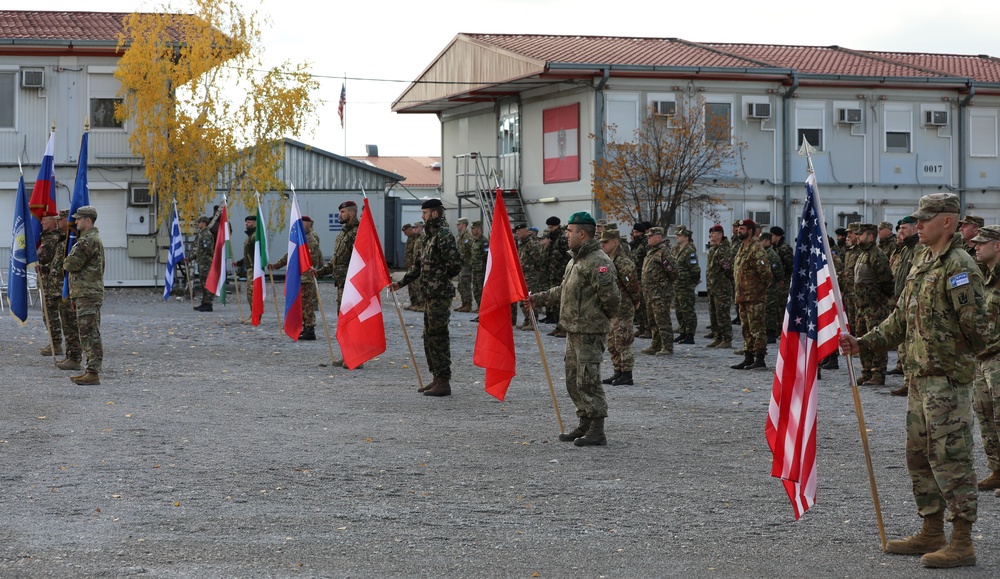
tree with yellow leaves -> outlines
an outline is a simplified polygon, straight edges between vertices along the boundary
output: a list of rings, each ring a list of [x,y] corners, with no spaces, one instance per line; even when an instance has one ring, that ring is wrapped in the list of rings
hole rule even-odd
[[[647,221],[663,227],[673,224],[678,210],[683,207],[693,211],[702,211],[719,202],[718,187],[726,185],[712,182],[725,177],[729,165],[743,149],[743,144],[732,140],[729,116],[713,112],[701,98],[688,103],[677,103],[675,115],[648,114],[631,140],[617,140],[614,126],[604,126],[605,142],[604,157],[593,161],[592,183],[594,198],[609,217],[628,223]]]
[[[212,203],[219,189],[247,207],[254,207],[253,194],[286,188],[276,177],[284,156],[283,138],[308,132],[316,110],[310,94],[319,87],[305,63],[285,63],[265,70],[262,40],[262,16],[256,11],[247,12],[234,0],[192,0],[188,14],[167,5],[152,13],[134,13],[126,16],[118,48],[124,52],[115,74],[121,85],[115,117],[130,124],[130,148],[144,160],[145,174],[164,214],[172,198],[177,200],[179,212],[191,219]]]

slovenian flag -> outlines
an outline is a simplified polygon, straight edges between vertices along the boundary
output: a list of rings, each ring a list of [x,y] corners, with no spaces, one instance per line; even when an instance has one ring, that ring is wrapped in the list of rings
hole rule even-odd
[[[260,204],[258,199],[257,216],[257,224],[255,233],[253,283],[253,291],[251,309],[251,321],[254,326],[259,325],[263,314],[266,295],[266,285],[264,281],[264,271],[268,263],[267,232]]]
[[[284,330],[289,337],[297,341],[302,329],[302,298],[301,279],[302,273],[311,269],[312,265],[307,243],[304,227],[296,195],[293,190],[292,199],[284,292],[285,292],[285,309]]]
[[[58,215],[55,196],[56,186],[54,167],[54,130],[49,136],[37,178],[34,184],[29,204],[30,212],[40,221],[44,215]]]

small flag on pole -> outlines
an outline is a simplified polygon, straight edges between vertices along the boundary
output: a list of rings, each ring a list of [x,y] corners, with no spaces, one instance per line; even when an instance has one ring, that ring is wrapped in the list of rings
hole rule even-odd
[[[43,216],[58,214],[55,197],[56,185],[54,166],[54,140],[55,132],[52,131],[48,139],[37,178],[34,184],[30,200],[30,211],[40,221]]]
[[[264,278],[264,271],[268,265],[267,232],[260,203],[258,197],[257,218],[257,224],[255,234],[253,277],[253,291],[251,309],[251,319],[254,326],[259,325],[263,314],[266,295],[266,286]]]
[[[343,129],[345,124],[346,102],[346,81],[342,85],[342,89],[340,95],[338,106],[338,113],[340,121],[341,126]]]
[[[175,276],[176,267],[178,263],[182,263],[185,259],[184,241],[181,232],[179,221],[179,217],[175,205],[172,211],[170,245],[167,257],[165,279],[164,300],[168,300],[173,287]]]
[[[73,216],[80,207],[90,205],[88,179],[87,175],[88,167],[88,141],[89,134],[86,130],[82,136],[80,154],[78,161],[78,166],[70,208],[68,223],[68,240],[65,254],[68,255],[79,235]],[[69,282],[68,271],[63,276],[63,289],[62,293],[63,299],[69,299]]]
[[[301,279],[302,273],[312,269],[311,257],[308,248],[304,226],[298,204],[296,195],[293,190],[289,230],[288,252],[284,290],[285,294],[285,310],[284,329],[286,334],[292,339],[297,341],[302,330],[303,319],[302,312],[302,298]]]
[[[230,241],[230,229],[227,214],[227,206],[225,201],[222,206],[218,223],[219,227],[216,239],[212,263],[205,280],[205,290],[211,292],[219,297],[221,303],[225,304],[226,293],[225,288],[227,281],[226,264],[231,254]]]
[[[37,252],[38,240],[40,236],[40,223],[32,214],[29,208],[29,202],[22,175],[19,181],[15,201],[7,292],[10,305],[10,312],[20,325],[24,326],[27,320],[28,298],[28,274],[27,269],[38,261]]]
[[[766,429],[766,438],[773,454],[772,477],[781,478],[797,519],[816,502],[816,413],[817,405],[816,376],[819,361],[837,352],[841,330],[835,293],[836,276],[832,269],[815,176],[811,173],[806,181],[806,198],[797,239],[793,270],[773,384]]]

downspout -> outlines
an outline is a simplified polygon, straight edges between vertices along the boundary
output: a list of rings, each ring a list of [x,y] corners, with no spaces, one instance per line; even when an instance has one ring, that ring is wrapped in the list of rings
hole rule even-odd
[[[782,131],[784,139],[782,176],[783,188],[783,211],[782,226],[786,233],[790,231],[790,224],[789,217],[791,210],[791,185],[792,181],[791,170],[791,152],[797,150],[794,140],[794,134],[789,130],[790,124],[789,120],[791,116],[792,98],[799,86],[799,79],[797,73],[793,72],[791,76],[793,82],[783,96],[782,119]]]
[[[960,205],[964,212],[966,205],[967,165],[967,144],[965,135],[966,133],[967,120],[965,112],[975,95],[975,85],[970,81],[968,85],[969,91],[965,98],[959,101],[958,112],[959,117],[958,128],[958,152],[959,176],[958,190]]]
[[[594,120],[595,134],[597,137],[594,141],[594,161],[603,160],[604,156],[604,148],[605,132],[603,122],[605,107],[604,89],[609,79],[610,74],[608,68],[602,68],[602,76],[595,88],[595,111]],[[595,203],[593,203],[593,191],[591,195],[595,218],[603,218],[604,214],[600,207]]]

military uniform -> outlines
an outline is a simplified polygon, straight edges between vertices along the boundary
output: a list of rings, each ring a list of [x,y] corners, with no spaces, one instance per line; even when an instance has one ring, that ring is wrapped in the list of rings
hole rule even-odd
[[[327,263],[317,270],[316,276],[321,277],[332,273],[334,283],[338,290],[337,301],[337,311],[339,312],[347,277],[348,269],[358,230],[359,222],[357,216],[349,222],[343,224],[342,229],[336,238],[333,256]]]
[[[723,237],[719,244],[710,245],[708,252],[706,270],[706,280],[709,303],[710,321],[714,341],[709,346],[716,347],[731,343],[733,336],[730,314],[733,297],[733,265],[731,245],[727,237]]]
[[[857,323],[857,319],[855,303],[855,291],[854,276],[855,264],[858,254],[857,245],[846,241],[843,252],[843,275],[838,279],[841,290],[843,303],[848,321],[849,327],[854,328]],[[858,222],[848,224],[847,230],[856,234],[857,230]]]
[[[536,236],[528,234],[522,239],[516,239],[519,260],[525,280],[529,292],[538,292],[548,289],[547,279],[542,278],[547,276],[544,267],[544,261],[539,242]],[[525,320],[522,329],[531,329],[526,306],[521,305]],[[521,224],[518,228],[525,227]]]
[[[418,260],[420,246],[422,242],[422,234],[410,233],[408,236],[405,248],[404,266],[408,271]],[[416,281],[407,287],[410,303],[409,310],[423,310],[423,296],[420,290],[420,284]]]
[[[196,234],[194,245],[195,260],[197,264],[199,275],[199,284],[201,291],[201,303],[203,310],[208,309],[203,306],[211,306],[216,296],[214,293],[205,289],[206,280],[211,269],[211,266],[214,255],[215,239],[210,228],[206,227]]]
[[[636,272],[636,267],[626,246],[620,243],[611,258],[615,266],[617,284],[621,298],[619,307],[610,321],[611,327],[608,336],[608,347],[614,372],[610,380],[605,379],[604,383],[615,385],[631,385],[634,362],[633,342],[635,338],[633,330],[633,321],[641,294],[641,289]],[[602,239],[620,239],[620,235],[616,229],[606,228]]]
[[[303,328],[298,339],[310,340],[315,339],[316,311],[318,307],[318,298],[315,281],[304,270],[300,275],[300,285],[302,293],[302,320]],[[305,236],[311,263],[315,264],[322,263],[323,258],[320,241],[318,234],[311,230]],[[287,265],[288,256],[287,253],[269,267],[272,269],[280,269]]]
[[[458,279],[458,290],[461,300],[461,304],[459,308],[454,311],[463,312],[471,312],[473,305],[473,276],[471,267],[472,257],[472,235],[468,228],[467,228],[456,236],[456,242],[464,264]],[[463,223],[467,226],[469,222],[467,218],[460,218],[458,223]]]
[[[678,274],[668,240],[664,240],[658,243],[649,245],[643,264],[641,285],[647,312],[647,325],[653,338],[650,345],[643,353],[668,355],[673,353],[673,335],[670,311],[673,300],[673,283]],[[663,234],[662,228],[654,227],[649,229],[648,235]]]
[[[773,246],[765,249],[769,263],[772,276],[766,292],[765,323],[767,342],[774,343],[775,339],[780,333],[787,301],[788,289],[783,290],[785,278],[784,268],[779,254]]]
[[[890,301],[894,292],[895,284],[887,257],[873,242],[865,243],[859,242],[856,247],[853,273],[856,321],[852,329],[859,334],[865,334],[888,316]],[[867,385],[884,385],[888,359],[886,351],[861,355],[862,374],[858,381]],[[876,231],[875,225],[863,224],[858,228],[861,233]]]
[[[640,231],[642,235],[633,237],[629,244],[630,248],[631,256],[636,267],[636,274],[641,288],[641,276],[644,260],[648,252],[648,241],[645,234],[649,227],[643,222],[635,225],[634,230]],[[640,296],[640,304],[635,314],[635,324],[637,327],[636,336],[640,336],[648,332],[647,313],[644,296]]]
[[[486,268],[488,259],[489,241],[488,236],[482,234],[478,237],[470,236],[470,243],[467,243],[470,260],[467,264],[471,272],[473,296],[476,303],[476,311],[481,305],[482,293],[485,281]],[[482,227],[482,223],[478,221],[473,223],[472,228]]]
[[[245,230],[246,236],[243,248],[243,258],[236,262],[236,267],[244,267],[246,281],[245,286],[245,290],[247,301],[252,307],[253,279],[253,267],[255,251],[256,236],[256,226]],[[246,219],[256,222],[256,216],[251,216]]]
[[[696,292],[696,287],[700,281],[701,273],[696,250],[691,242],[692,232],[684,226],[678,226],[676,233],[685,237],[688,241],[682,246],[679,241],[673,252],[674,263],[677,270],[677,275],[674,281],[674,304],[680,335],[675,341],[679,343],[694,344],[694,334],[697,330],[697,318],[695,310]]]
[[[39,280],[43,292],[46,318],[51,344],[42,351],[42,355],[57,355],[63,353],[63,323],[60,312],[62,299],[63,271],[62,265],[66,246],[66,237],[57,229],[41,232],[40,244],[37,251]],[[76,359],[80,358],[79,343],[77,343]],[[55,347],[55,354],[50,348]],[[67,350],[71,349],[67,343]]]
[[[978,483],[979,491],[1000,488],[1000,263],[991,270],[987,267],[989,274],[985,282],[985,312],[988,323],[986,335],[988,340],[987,345],[978,355],[978,363],[976,377],[974,383],[974,397],[973,406],[976,412],[984,449],[991,475]],[[971,241],[978,243],[992,243],[1000,241],[1000,226],[993,225],[980,228],[979,232]]]
[[[890,268],[893,272],[894,282],[894,292],[890,302],[890,310],[898,307],[898,300],[905,286],[906,280],[909,273],[914,256],[926,246],[918,245],[919,236],[915,233],[901,243],[890,259]],[[899,348],[897,352],[897,367],[890,373],[902,374],[905,366],[905,349]],[[895,389],[891,392],[896,395],[906,395],[907,388],[905,384],[902,388]]]
[[[100,330],[100,314],[104,296],[104,282],[105,256],[104,247],[97,228],[92,227],[80,234],[63,263],[63,267],[69,274],[69,296],[72,301],[72,309],[76,315],[85,362],[86,374],[100,374],[103,362],[103,348]],[[96,220],[96,210],[88,206],[78,208],[74,218],[92,216]]]
[[[733,367],[739,369],[754,367],[760,368],[764,367],[764,358],[766,354],[766,332],[765,321],[766,291],[771,281],[772,275],[771,262],[758,239],[751,230],[749,241],[740,243],[734,264],[735,290],[735,301],[738,306],[742,333],[744,341],[743,348],[745,358],[741,368]],[[744,224],[753,222],[744,219]]]
[[[545,253],[548,287],[558,286],[562,281],[566,265],[571,259],[567,242],[565,229],[561,227],[547,233],[548,242],[545,246]],[[559,310],[560,306],[556,301],[548,310],[552,319],[558,324],[560,314]]]
[[[769,301],[771,314],[776,321],[773,329],[775,338],[780,335],[784,317],[784,313],[787,303],[790,285],[794,267],[794,250],[786,241],[784,230],[776,226],[770,229],[771,234],[781,236],[780,242],[772,243],[772,248],[779,256],[783,271],[782,275],[777,282],[776,287],[773,291],[773,298]],[[769,343],[773,343],[772,336],[769,336]]]

